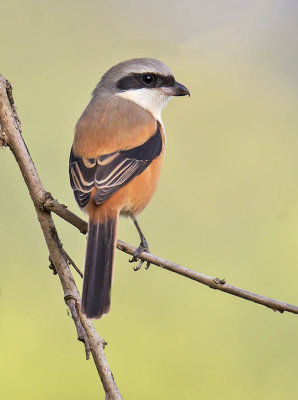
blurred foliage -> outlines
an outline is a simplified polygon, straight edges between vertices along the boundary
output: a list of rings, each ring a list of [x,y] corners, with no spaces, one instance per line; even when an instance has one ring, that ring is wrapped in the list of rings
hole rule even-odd
[[[159,187],[155,197],[140,219],[153,253],[213,276],[224,277],[230,283],[264,295],[297,304],[298,171],[297,152],[298,140],[297,87],[298,3],[292,0],[267,1],[197,0],[178,2],[152,0],[148,3],[138,1],[2,0],[0,4],[0,72],[13,83],[15,98],[23,126],[23,134],[44,185],[53,195],[79,213],[68,182],[68,157],[73,135],[73,127],[88,101],[90,93],[102,74],[113,64],[128,58],[146,56],[159,58],[171,67],[177,79],[191,90],[191,98],[173,99],[164,112],[163,119],[167,132],[167,154]],[[251,303],[217,292],[153,266],[147,271],[134,272],[125,255],[117,253],[110,315],[95,323],[99,332],[108,342],[106,352],[117,383],[125,399],[282,399],[298,397],[297,364],[297,317],[289,314],[281,315]],[[75,338],[75,329],[64,304],[59,282],[48,269],[48,255],[30,198],[12,154],[8,149],[0,151],[1,213],[1,260],[0,395],[7,399],[103,399],[104,395],[92,362],[84,362],[84,348]],[[83,264],[86,239],[66,223],[55,218],[63,244],[79,266]],[[128,220],[121,220],[119,237],[136,245],[138,241],[133,225]]]

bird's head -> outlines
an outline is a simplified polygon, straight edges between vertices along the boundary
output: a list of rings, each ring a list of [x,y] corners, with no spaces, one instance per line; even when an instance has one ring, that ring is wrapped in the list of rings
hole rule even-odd
[[[118,64],[109,69],[103,76],[93,92],[94,97],[101,96],[99,97],[112,96],[119,96],[134,102],[150,112],[156,119],[160,120],[161,112],[164,107],[172,96],[181,96],[190,95],[189,90],[183,85],[176,81],[170,69],[165,64],[158,60],[150,58],[139,58],[125,61]]]

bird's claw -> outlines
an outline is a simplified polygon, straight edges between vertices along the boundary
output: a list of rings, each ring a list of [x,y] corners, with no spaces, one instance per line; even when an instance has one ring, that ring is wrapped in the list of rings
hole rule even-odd
[[[150,253],[148,246],[149,245],[144,245],[142,242],[130,260],[129,258],[129,261],[130,263],[140,261],[137,266],[133,268],[135,272],[136,271],[140,270],[145,260],[140,260],[140,258],[139,257],[142,252],[145,252]],[[149,263],[147,260],[145,269],[147,270],[149,268],[150,264],[150,261]]]
[[[142,260],[141,260],[136,267],[133,268],[134,271],[136,271],[140,270],[144,261]]]
[[[135,267],[134,268],[133,267],[134,271],[136,271],[140,270],[142,266],[145,261],[144,260],[140,260],[139,264]],[[146,264],[145,268],[147,271],[150,266],[150,262],[147,261]]]

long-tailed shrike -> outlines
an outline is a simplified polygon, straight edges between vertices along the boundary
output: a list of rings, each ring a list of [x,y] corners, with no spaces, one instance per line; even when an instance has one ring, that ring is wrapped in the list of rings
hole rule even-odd
[[[70,179],[75,198],[80,208],[89,215],[89,219],[82,301],[82,311],[90,318],[99,318],[109,311],[112,274],[118,219],[120,214],[130,216],[136,225],[142,242],[131,261],[136,261],[143,250],[148,251],[148,246],[136,219],[136,215],[141,212],[148,203],[155,191],[158,181],[164,155],[165,135],[160,113],[171,96],[180,96],[189,95],[188,89],[176,81],[170,69],[159,60],[147,58],[140,58],[125,61],[114,66],[105,73],[92,93],[92,98],[76,125],[73,145],[71,151],[69,165]]]

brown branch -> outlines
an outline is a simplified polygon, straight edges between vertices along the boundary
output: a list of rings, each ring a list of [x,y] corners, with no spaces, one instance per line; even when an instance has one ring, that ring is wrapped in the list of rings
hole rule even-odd
[[[289,304],[250,292],[240,288],[227,284],[225,280],[223,280],[205,275],[175,263],[168,261],[149,253],[144,252],[140,254],[140,259],[188,278],[196,281],[212,288],[259,304],[267,307],[275,311],[284,312],[288,312],[298,314],[298,307],[294,305]],[[50,210],[80,230],[85,235],[87,231],[87,223],[76,215],[67,209],[66,205],[61,205],[56,199],[55,201],[49,193],[48,197],[44,204],[45,208]],[[136,248],[118,239],[117,244],[117,248],[122,251],[130,255],[134,255]]]
[[[57,200],[53,199],[52,195],[48,192],[47,191],[45,200],[43,204],[43,207],[49,211],[52,211],[63,219],[67,221],[78,229],[81,233],[86,234],[87,232],[88,224],[74,213],[68,210],[67,206],[63,204],[60,204]]]
[[[86,357],[89,358],[89,353],[91,352],[95,364],[108,400],[118,400],[122,399],[105,356],[104,351],[105,341],[99,337],[91,321],[81,314],[80,309],[81,299],[77,288],[68,265],[67,259],[58,236],[50,211],[43,206],[49,196],[44,189],[41,182],[27,148],[23,140],[21,133],[21,127],[12,95],[12,89],[10,84],[0,74],[0,145],[5,146],[9,146],[20,168],[36,210],[37,215],[50,255],[50,259],[59,277],[64,293],[64,299],[69,308],[76,327],[79,340],[83,341],[85,345]]]
[[[77,228],[83,234],[87,234],[87,223],[53,198],[50,193],[45,192],[28,151],[21,135],[21,127],[13,100],[11,86],[0,74],[0,146],[9,146],[13,153],[18,163],[32,198],[45,239],[48,246],[51,260],[59,276],[64,292],[64,299],[69,308],[77,329],[78,339],[84,342],[87,359],[91,352],[106,393],[106,400],[122,399],[104,354],[105,341],[99,337],[91,321],[81,314],[80,307],[80,297],[68,265],[68,261],[75,265],[62,248],[51,214],[53,212]],[[149,253],[144,252],[140,254],[140,259],[198,282],[210,287],[265,306],[281,313],[285,311],[298,314],[298,307],[253,293],[230,285],[223,280],[205,275],[161,258]],[[119,240],[117,240],[117,249],[131,255],[135,254],[136,248]]]

